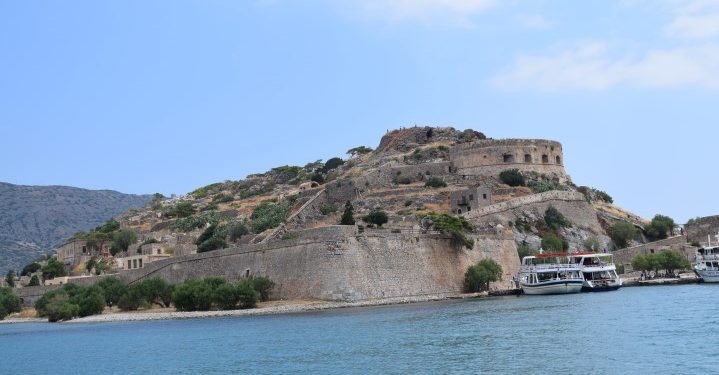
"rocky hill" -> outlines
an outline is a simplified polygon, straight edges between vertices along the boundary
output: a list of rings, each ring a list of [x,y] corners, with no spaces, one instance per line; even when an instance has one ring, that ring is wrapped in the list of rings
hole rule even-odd
[[[148,195],[132,195],[106,190],[90,190],[61,186],[24,186],[5,183],[0,183],[0,270],[4,271],[10,269],[18,270],[33,259],[48,253],[76,232],[89,230],[103,223],[108,219],[132,209],[145,206],[153,197]]]

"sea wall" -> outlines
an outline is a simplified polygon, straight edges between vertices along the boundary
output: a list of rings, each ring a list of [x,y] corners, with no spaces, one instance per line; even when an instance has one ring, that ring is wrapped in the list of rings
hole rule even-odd
[[[418,231],[381,229],[369,230],[359,233],[356,226],[333,226],[297,232],[298,238],[291,240],[249,245],[235,248],[172,258],[148,264],[145,268],[121,272],[118,276],[129,284],[149,278],[158,277],[172,283],[178,283],[190,278],[220,276],[232,281],[251,276],[267,276],[277,283],[272,298],[281,299],[300,299],[305,298],[341,301],[357,301],[381,298],[416,296],[428,294],[458,293],[463,291],[464,273],[469,266],[487,257],[494,259],[503,266],[503,281],[490,285],[493,290],[511,288],[511,277],[520,266],[512,235],[503,232],[473,235],[476,242],[473,249],[467,249],[448,236],[437,232],[422,233]],[[77,282],[84,284],[96,282],[100,277],[83,279]]]
[[[631,264],[632,259],[639,255],[653,254],[668,250],[673,250],[677,251],[685,257],[688,261],[692,262],[696,253],[696,249],[687,243],[687,237],[683,236],[677,236],[662,240],[617,250],[613,252],[616,263],[622,264],[625,268],[625,272],[632,272],[633,268]]]

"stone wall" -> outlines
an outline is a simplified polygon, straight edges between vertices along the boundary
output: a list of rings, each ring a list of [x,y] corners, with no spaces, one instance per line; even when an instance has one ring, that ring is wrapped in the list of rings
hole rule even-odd
[[[269,276],[277,285],[273,293],[273,298],[291,299],[306,298],[350,301],[432,294],[457,293],[462,291],[464,275],[467,267],[489,256],[502,265],[504,273],[502,282],[491,284],[492,289],[511,288],[511,276],[518,270],[519,262],[513,238],[505,233],[475,235],[475,248],[469,250],[454,242],[450,236],[409,230],[375,229],[359,233],[356,226],[334,226],[297,232],[298,238],[286,241],[278,241],[173,258],[148,264],[144,269],[124,271],[117,275],[126,282],[133,283],[147,278],[160,277],[172,283],[178,283],[190,278],[220,276],[232,281],[251,276]],[[96,282],[100,277],[81,279],[82,284]]]
[[[668,250],[675,250],[681,253],[685,258],[691,262],[693,262],[696,252],[696,248],[688,245],[686,236],[677,236],[666,239],[636,246],[617,250],[613,252],[615,259],[615,263],[619,263],[625,266],[625,272],[634,272],[631,263],[632,259],[637,256],[655,253]]]
[[[686,233],[688,242],[698,241],[703,244],[706,244],[708,235],[711,235],[712,245],[717,244],[717,232],[719,232],[719,216],[710,216],[693,220],[685,226]]]

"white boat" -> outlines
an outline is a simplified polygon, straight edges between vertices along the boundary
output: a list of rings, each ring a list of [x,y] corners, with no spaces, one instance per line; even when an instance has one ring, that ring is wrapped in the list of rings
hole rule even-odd
[[[611,291],[619,289],[622,284],[622,280],[617,273],[612,254],[602,253],[573,253],[568,255],[571,263],[576,264],[580,267],[583,284],[582,291],[586,292]]]
[[[713,247],[705,247],[698,249],[693,268],[696,274],[705,282],[710,283],[719,282],[719,246],[715,246]]]
[[[582,290],[583,280],[581,276],[580,267],[576,264],[570,263],[567,254],[563,253],[544,253],[541,249],[539,255],[524,257],[522,263],[519,273],[515,277],[515,281],[525,294],[532,295],[567,294],[574,293],[578,293]]]

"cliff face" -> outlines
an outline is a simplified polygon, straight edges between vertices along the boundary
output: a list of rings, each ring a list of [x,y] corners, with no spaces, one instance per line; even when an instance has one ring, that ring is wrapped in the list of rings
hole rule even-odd
[[[132,195],[106,190],[95,191],[63,186],[24,186],[5,183],[0,183],[0,271],[11,269],[18,271],[33,259],[46,254],[63,241],[78,231],[85,231],[91,229],[128,210],[145,206],[152,198],[147,195]]]

